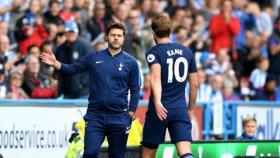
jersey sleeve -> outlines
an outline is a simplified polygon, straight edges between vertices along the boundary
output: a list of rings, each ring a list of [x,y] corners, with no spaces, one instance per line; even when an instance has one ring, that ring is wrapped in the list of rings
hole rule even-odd
[[[154,51],[149,50],[149,51],[146,52],[146,60],[150,68],[153,64],[159,64],[160,59],[157,53]]]
[[[191,53],[190,63],[189,66],[189,71],[188,69],[189,73],[191,73],[197,72],[196,62],[195,61],[193,53]]]
[[[87,54],[83,56],[78,59],[75,63],[71,64],[66,64],[62,63],[61,65],[60,72],[71,75],[73,75],[87,71],[88,71],[88,68],[91,56],[93,55],[91,54]]]

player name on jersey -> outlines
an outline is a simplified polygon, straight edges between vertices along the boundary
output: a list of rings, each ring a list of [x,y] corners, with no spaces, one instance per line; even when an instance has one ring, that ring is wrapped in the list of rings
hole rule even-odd
[[[168,56],[179,55],[183,55],[183,50],[179,49],[176,49],[172,50],[168,50],[167,52]]]

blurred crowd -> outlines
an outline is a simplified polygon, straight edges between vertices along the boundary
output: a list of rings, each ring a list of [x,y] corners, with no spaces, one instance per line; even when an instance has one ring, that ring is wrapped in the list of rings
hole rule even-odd
[[[241,0],[0,0],[0,98],[22,99],[29,98],[86,98],[88,94],[88,82],[90,82],[86,73],[73,76],[68,76],[58,73],[52,68],[41,62],[39,58],[41,52],[45,49],[51,49],[59,60],[65,63],[73,63],[81,56],[88,53],[93,53],[107,47],[104,31],[109,22],[119,22],[125,25],[127,30],[123,49],[137,59],[143,75],[143,83],[141,95],[142,99],[148,99],[150,94],[149,70],[145,58],[145,52],[155,44],[153,40],[150,25],[151,18],[157,14],[163,14],[172,18],[173,24],[172,41],[177,42],[189,47],[194,53],[197,65],[200,85],[199,84],[198,100],[203,102],[214,101],[253,100],[280,100],[280,18],[274,13],[270,4],[260,5],[259,1]]]

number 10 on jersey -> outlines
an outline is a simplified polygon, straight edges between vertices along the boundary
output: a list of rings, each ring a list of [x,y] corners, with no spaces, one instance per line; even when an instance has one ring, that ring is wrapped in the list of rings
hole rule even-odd
[[[184,57],[180,57],[176,59],[175,58],[175,63],[173,58],[169,58],[167,59],[168,69],[168,83],[172,83],[173,81],[173,76],[175,76],[175,78],[177,81],[178,82],[184,82],[186,80],[188,72],[188,62]],[[182,64],[183,68],[183,74],[181,75],[179,70],[181,62],[183,65]]]

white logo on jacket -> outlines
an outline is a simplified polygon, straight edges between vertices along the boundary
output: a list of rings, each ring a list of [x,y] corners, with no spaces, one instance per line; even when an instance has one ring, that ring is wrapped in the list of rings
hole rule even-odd
[[[119,66],[119,71],[122,71],[123,64],[121,62]]]
[[[96,64],[102,63],[104,61],[96,61]]]
[[[73,59],[78,59],[79,58],[79,54],[76,50],[73,54]]]

